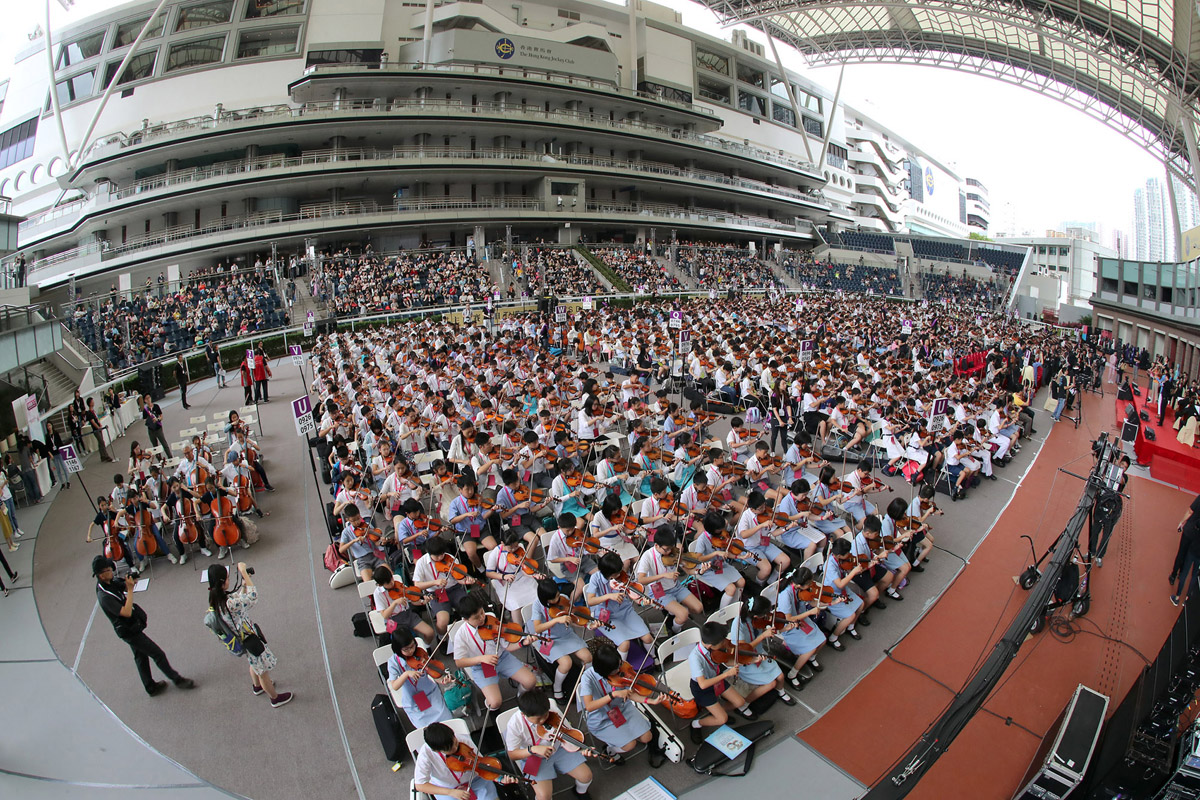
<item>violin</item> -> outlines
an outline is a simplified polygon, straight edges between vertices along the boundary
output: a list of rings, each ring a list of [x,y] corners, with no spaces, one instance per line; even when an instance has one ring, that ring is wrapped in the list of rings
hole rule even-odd
[[[746,565],[755,565],[756,561],[746,548],[742,540],[732,537],[729,533],[711,537],[714,548],[724,551],[723,556],[726,560]]]
[[[519,566],[522,572],[527,575],[533,576],[540,575],[539,562],[527,554],[524,545],[518,545],[514,549],[507,553],[507,564],[514,566]]]
[[[477,629],[480,638],[486,641],[494,641],[499,640],[512,644],[520,642],[528,636],[542,641],[551,641],[550,637],[543,634],[531,634],[515,622],[501,623],[495,616],[487,614],[483,623]]]
[[[910,516],[906,515],[899,520],[894,521],[894,525],[897,530],[908,531],[913,531],[921,528],[924,524],[924,523]]]
[[[501,762],[495,757],[483,756],[466,743],[460,741],[454,751],[442,755],[445,765],[454,772],[459,773],[471,772],[484,781],[508,784],[521,782],[532,783],[532,779],[522,775],[516,775],[505,771]]]
[[[735,476],[739,478],[744,477],[746,473],[746,467],[744,463],[729,461],[719,466],[719,472],[723,477]]]
[[[231,547],[240,540],[240,531],[233,518],[234,509],[232,501],[226,495],[218,495],[211,505],[211,509],[215,522],[212,538],[220,547]]]
[[[381,529],[372,527],[361,517],[352,525],[359,535],[363,535],[367,540],[373,544],[379,544],[383,537],[383,533]]]
[[[714,663],[723,665],[735,662],[740,666],[756,664],[766,657],[748,643],[739,643],[735,648],[731,640],[727,639],[715,646],[707,649]]]
[[[569,750],[578,752],[586,756],[603,760],[609,763],[616,763],[617,758],[598,751],[585,745],[584,733],[568,725],[558,713],[551,711],[545,720],[536,726],[536,734],[539,739],[545,739],[548,745],[563,745]]]
[[[652,605],[665,610],[665,606],[651,595],[642,583],[632,580],[626,572],[622,571],[610,579],[610,584],[614,589],[622,592],[632,600],[639,603]]]
[[[773,512],[768,510],[756,514],[756,521],[760,524],[771,522],[776,526],[782,528],[789,528],[796,524],[791,520],[790,516],[782,512]]]
[[[927,514],[931,512],[940,515],[944,513],[936,504],[933,500],[922,500],[920,502],[920,507],[922,514]]]
[[[422,648],[418,646],[413,654],[405,659],[409,668],[427,675],[437,682],[446,676],[446,666],[441,660],[435,659]]]
[[[564,595],[559,595],[548,608],[549,614],[552,619],[567,616],[569,624],[587,628],[600,627],[611,631],[614,627],[611,623],[601,622],[594,617],[586,606],[576,606]]]
[[[465,566],[451,557],[445,556],[432,559],[432,563],[436,574],[441,575],[448,575],[457,581],[465,581],[469,576],[469,572]]]
[[[522,485],[513,492],[515,500],[519,503],[531,500],[533,505],[543,505],[547,498],[547,490],[540,488],[531,489]]]
[[[422,512],[413,522],[415,530],[426,530],[431,534],[435,534],[441,531],[443,527],[443,523],[441,519],[436,517],[431,517]]]
[[[404,585],[397,582],[393,582],[393,586],[386,589],[387,594],[392,600],[403,599],[410,603],[423,603],[425,600],[425,590],[420,589],[413,586]]]
[[[799,589],[797,593],[800,600],[811,603],[813,602],[823,606],[827,606],[844,599],[831,588],[823,586],[816,587],[814,582],[807,587]]]
[[[577,488],[592,489],[598,485],[595,477],[590,474],[584,474],[576,473],[565,479],[568,486],[573,489]]]
[[[656,695],[662,695],[675,704],[684,702],[682,696],[666,687],[660,685],[659,681],[651,675],[638,671],[627,662],[622,662],[617,673],[609,679],[614,687],[630,689],[633,695],[644,698],[650,698]]]
[[[703,561],[699,555],[693,552],[685,551],[686,552],[674,553],[663,556],[662,559],[664,566],[678,566],[681,570],[689,572],[698,570],[703,571],[703,569],[709,566],[709,562]]]
[[[713,487],[705,486],[701,488],[697,488],[695,493],[697,501],[702,504],[706,504],[713,500],[714,492]]]
[[[777,611],[769,614],[752,617],[750,621],[753,629],[758,630],[764,630],[769,627],[781,630],[791,624],[788,619],[786,614]]]
[[[861,487],[862,492],[887,490],[890,493],[894,491],[893,487],[886,485],[881,481],[869,476],[861,480]]]

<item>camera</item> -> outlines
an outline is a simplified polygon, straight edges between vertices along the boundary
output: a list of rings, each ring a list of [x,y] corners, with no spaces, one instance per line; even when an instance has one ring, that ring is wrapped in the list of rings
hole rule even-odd
[[[249,575],[255,575],[255,569],[252,567],[247,566],[245,571]]]

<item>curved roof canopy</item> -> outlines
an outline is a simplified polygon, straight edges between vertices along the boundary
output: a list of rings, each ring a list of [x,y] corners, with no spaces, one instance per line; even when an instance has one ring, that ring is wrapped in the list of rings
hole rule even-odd
[[[1015,0],[701,0],[727,24],[746,23],[796,47],[811,64],[850,63],[911,63],[970,71],[1029,88],[1081,109],[1155,153],[1189,184],[1193,182],[1184,125],[1195,126],[1200,92],[1200,26],[1196,0],[1102,0],[1098,2]]]

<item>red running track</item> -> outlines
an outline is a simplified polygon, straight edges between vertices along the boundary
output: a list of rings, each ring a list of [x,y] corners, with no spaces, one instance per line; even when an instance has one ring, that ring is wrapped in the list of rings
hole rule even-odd
[[[1046,632],[1028,639],[982,708],[909,796],[939,800],[967,795],[976,800],[1012,798],[1043,737],[1081,682],[1112,697],[1110,713],[1131,687],[1145,663],[1134,648],[1152,659],[1166,638],[1179,610],[1170,604],[1167,578],[1178,542],[1176,527],[1193,497],[1150,480],[1133,477],[1126,490],[1131,494],[1101,569],[1093,571],[1091,611],[1077,622],[1079,631],[1068,644]],[[918,625],[829,712],[798,736],[869,787],[880,781],[937,718],[992,648],[1027,596],[1014,581],[1030,560],[1029,546],[1019,535],[1032,535],[1040,556],[1058,536],[1075,507],[1083,487],[1079,479],[1056,473],[1060,465],[1083,475],[1090,467],[1091,432],[1062,423],[1055,425],[1039,457],[996,524],[957,579]],[[1109,401],[1087,396],[1091,419],[1108,419]],[[836,669],[838,655],[825,653],[826,666]],[[943,551],[936,558],[954,558]]]

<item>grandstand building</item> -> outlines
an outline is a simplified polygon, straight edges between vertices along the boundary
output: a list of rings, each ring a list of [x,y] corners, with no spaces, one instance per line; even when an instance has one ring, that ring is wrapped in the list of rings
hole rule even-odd
[[[977,179],[966,178],[966,213],[968,229],[972,233],[987,234],[990,226],[991,212],[988,190],[984,184]]]
[[[76,281],[83,292],[220,261],[252,263],[269,242],[292,251],[370,242],[376,251],[434,245],[485,247],[504,240],[589,241],[713,240],[803,249],[820,243],[821,233],[863,225],[885,231],[960,236],[966,232],[962,180],[930,156],[861,114],[834,104],[834,93],[795,73],[782,74],[771,54],[739,33],[729,42],[686,29],[675,11],[645,2],[634,11],[598,1],[514,5],[493,2],[405,3],[367,2],[352,16],[333,0],[169,0],[140,41],[135,41],[156,4],[130,3],[53,32],[54,93],[50,91],[44,36],[16,55],[0,112],[0,194],[13,197],[30,285],[49,290]]]
[[[1042,237],[1009,237],[1001,240],[1004,244],[1027,247],[1030,255],[1029,265],[1017,288],[1014,306],[1022,317],[1040,319],[1047,310],[1063,323],[1072,323],[1091,313],[1090,305],[1101,260],[1118,256],[1116,251],[1098,243],[1095,234],[1091,230],[1070,229],[1065,233],[1050,230]]]
[[[1094,326],[1124,343],[1147,349],[1152,357],[1162,355],[1179,367],[1182,375],[1191,376],[1200,371],[1200,313],[1197,309],[1197,296],[1200,289],[1200,264],[1197,260],[1181,263],[1151,263],[1107,257],[1100,257],[1094,295],[1091,299]]]

